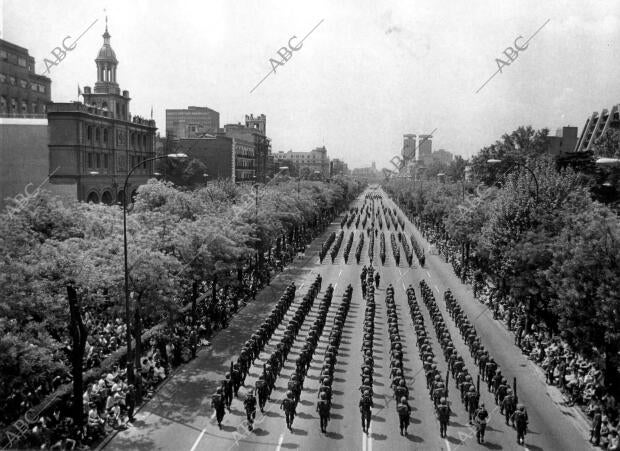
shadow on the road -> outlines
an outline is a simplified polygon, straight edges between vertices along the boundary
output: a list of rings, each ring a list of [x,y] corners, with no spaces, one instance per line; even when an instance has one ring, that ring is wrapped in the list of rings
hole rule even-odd
[[[333,439],[341,440],[345,437],[342,434],[334,432],[328,432],[327,431],[326,436]]]
[[[460,440],[455,437],[449,436],[449,434],[446,438],[450,443],[455,444],[460,444],[462,443],[461,440]]]
[[[253,430],[253,433],[258,436],[264,436],[269,435],[269,431],[266,430],[261,428],[257,428]]]
[[[387,439],[387,435],[383,434],[375,433],[373,432],[371,435],[371,436],[373,439],[382,441]]]
[[[332,419],[343,419],[344,417],[342,415],[335,413],[330,413],[331,420]]]
[[[232,432],[237,430],[237,428],[233,426],[226,425],[222,425],[222,430],[229,432]]]
[[[337,409],[343,409],[343,406],[339,404],[335,403],[333,403],[332,406],[332,408]]]
[[[264,415],[270,417],[280,417],[280,414],[277,413],[269,410],[265,412]]]
[[[464,427],[464,425],[458,422],[454,421],[449,421],[448,425],[452,427]],[[491,430],[492,429],[487,426],[487,430]]]
[[[300,435],[307,436],[308,434],[308,432],[307,431],[300,428],[292,428],[292,433],[295,435]]]
[[[416,424],[420,424],[421,422],[421,420],[419,420],[413,417],[411,417],[410,420],[411,423]]]
[[[414,435],[408,434],[407,433],[406,438],[410,441],[418,443],[423,442],[423,439],[420,437]]]
[[[384,422],[386,421],[385,418],[375,415],[374,415],[371,417],[372,421],[380,422]]]
[[[504,448],[500,445],[495,443],[491,443],[486,441],[481,445],[489,449],[496,450],[502,449]],[[529,446],[528,446],[527,450],[531,449],[535,449],[533,447]]]
[[[299,417],[305,419],[317,419],[313,415],[302,412],[300,412],[296,415]]]
[[[280,445],[282,447],[280,448],[291,449],[295,449],[299,448],[299,445],[294,443],[284,443]]]
[[[312,402],[305,400],[301,400],[300,403],[301,404],[305,406],[309,406],[312,405]]]

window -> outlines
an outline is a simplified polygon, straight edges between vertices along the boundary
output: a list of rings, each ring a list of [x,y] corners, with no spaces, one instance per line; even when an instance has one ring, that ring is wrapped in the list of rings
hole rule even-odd
[[[34,102],[32,102],[31,105],[31,112],[32,114],[36,114],[37,112],[37,104]]]
[[[28,86],[28,82],[25,80],[20,79],[19,82],[20,87],[24,89],[26,89]]]
[[[2,96],[0,96],[0,113],[7,113],[7,110],[8,106],[6,97]]]
[[[6,51],[4,50],[0,50],[0,59],[8,59],[8,55]]]
[[[32,91],[37,92],[38,90],[38,84],[36,83],[32,83],[30,87]]]
[[[105,129],[103,131],[103,143],[106,144],[107,144],[108,140],[108,131],[109,130]]]
[[[13,113],[17,112],[17,103],[16,99],[12,98],[11,101],[11,111],[9,111]]]
[[[2,73],[0,73],[0,83],[6,83],[6,79],[7,79],[6,75]]]
[[[96,155],[96,168],[100,168],[101,166],[100,155],[98,152]]]
[[[92,168],[93,166],[93,157],[92,153],[88,153],[87,162],[87,166],[88,168]]]
[[[9,83],[12,85],[16,85],[16,81],[15,77],[11,76],[9,78]]]
[[[146,135],[143,135],[143,147],[146,151],[147,147],[147,144]]]
[[[87,139],[89,142],[92,141],[92,128],[93,127],[89,126],[87,128]]]
[[[108,167],[108,156],[109,155],[105,154],[103,156],[103,164],[105,169],[109,168]]]
[[[95,130],[95,140],[98,144],[100,140],[100,129],[97,127]]]
[[[26,114],[28,113],[27,108],[27,103],[26,101],[22,101],[21,104],[21,112],[22,114]]]
[[[46,92],[46,87],[44,85],[40,85],[38,86],[39,92],[44,93]]]
[[[131,144],[132,148],[135,148],[135,134],[133,133],[131,133]]]
[[[146,161],[146,157],[141,158],[143,159],[143,169],[146,169],[147,168]]]
[[[18,65],[22,67],[26,67],[26,59],[22,57],[18,57]]]

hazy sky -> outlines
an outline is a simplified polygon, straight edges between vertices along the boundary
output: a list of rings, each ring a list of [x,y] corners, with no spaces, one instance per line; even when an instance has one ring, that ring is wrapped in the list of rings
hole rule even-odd
[[[325,144],[331,157],[343,158],[351,167],[367,166],[374,159],[381,168],[401,150],[403,133],[425,134],[437,128],[432,145],[467,157],[520,125],[554,129],[564,125],[583,126],[589,114],[620,102],[620,1],[462,1],[358,1],[169,1],[0,0],[0,32],[3,39],[24,47],[35,57],[37,73],[45,72],[44,58],[70,34],[74,39],[97,20],[62,62],[51,68],[52,101],[63,102],[77,100],[77,86],[94,86],[96,75],[94,60],[101,45],[107,11],[112,46],[120,62],[116,76],[121,88],[131,91],[131,113],[149,117],[152,104],[159,131],[165,133],[165,109],[204,105],[219,111],[221,124],[243,122],[245,113],[265,114],[273,151],[286,150],[306,151]],[[251,94],[250,90],[272,69],[269,62],[294,34],[299,40],[323,19],[322,23],[304,42],[302,48]],[[504,67],[478,94],[474,93],[498,68],[495,58],[507,59],[502,52],[520,35],[519,46],[550,18],[548,22],[509,66]]]

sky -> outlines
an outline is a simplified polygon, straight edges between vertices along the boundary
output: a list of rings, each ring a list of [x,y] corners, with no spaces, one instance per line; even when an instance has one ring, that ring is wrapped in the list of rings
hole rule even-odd
[[[378,167],[389,167],[390,157],[401,153],[404,133],[433,134],[433,149],[443,148],[466,158],[522,125],[554,130],[567,125],[582,128],[589,115],[620,102],[620,39],[620,2],[613,0],[586,1],[436,0],[382,1],[378,0],[306,1],[237,0],[215,1],[128,0],[112,1],[58,0],[0,0],[0,38],[28,49],[36,61],[36,73],[46,72],[45,58],[55,61],[52,52],[68,36],[75,38],[86,31],[75,47],[47,74],[52,80],[52,101],[59,102],[77,101],[77,86],[94,86],[96,76],[95,58],[103,42],[106,14],[113,48],[119,61],[117,77],[121,90],[130,90],[132,114],[150,118],[150,109],[163,136],[165,132],[165,109],[207,106],[220,112],[220,124],[243,122],[246,114],[266,114],[268,135],[272,140],[272,151],[307,151],[325,144],[330,158],[342,158],[351,168],[367,166],[374,160]],[[285,61],[277,52],[290,42],[297,50]],[[525,50],[513,52],[505,49],[518,45]],[[250,92],[270,70],[271,74],[252,92]],[[299,49],[299,41],[315,28]],[[496,75],[476,94],[477,90],[497,71]],[[525,41],[538,31],[524,49]]]

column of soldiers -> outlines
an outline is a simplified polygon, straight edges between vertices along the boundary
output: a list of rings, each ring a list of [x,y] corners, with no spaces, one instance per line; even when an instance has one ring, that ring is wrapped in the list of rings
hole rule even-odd
[[[528,420],[527,413],[523,404],[518,403],[516,392],[511,389],[506,378],[502,374],[501,370],[498,365],[481,343],[474,327],[470,322],[465,313],[450,291],[448,289],[444,294],[444,298],[448,312],[459,330],[462,338],[468,346],[475,363],[478,367],[482,380],[486,382],[488,391],[494,395],[495,401],[500,408],[500,413],[504,415],[506,425],[512,425],[517,431],[517,443],[524,443]]]
[[[410,420],[411,408],[409,404],[409,393],[403,371],[403,347],[398,326],[398,320],[394,298],[394,288],[390,283],[386,290],[386,299],[388,327],[388,331],[390,339],[390,367],[391,387],[394,393],[394,398],[397,403],[396,408],[399,419],[400,434],[406,436]]]
[[[252,430],[255,417],[257,404],[261,411],[264,412],[264,407],[275,385],[275,381],[279,375],[301,325],[304,320],[321,288],[322,278],[318,274],[292,318],[289,322],[281,340],[274,351],[264,364],[261,375],[254,385],[254,389],[248,392],[244,401],[244,406],[250,430]],[[241,385],[243,385],[250,368],[260,353],[268,338],[260,347],[248,346],[248,342],[244,345],[237,363],[241,374]],[[285,294],[289,296],[291,303],[295,293],[293,283]],[[221,420],[217,423],[221,427]]]
[[[465,365],[463,359],[456,350],[447,326],[439,309],[436,303],[432,290],[424,280],[420,284],[423,298],[429,310],[435,329],[436,335],[441,345],[445,360],[448,364],[448,368],[452,373],[456,388],[460,391],[460,399],[469,415],[469,423],[475,425],[477,438],[479,443],[483,443],[488,415],[484,404],[480,404],[479,381],[474,385],[473,379]]]
[[[243,386],[251,365],[258,356],[286,314],[295,297],[296,285],[291,283],[276,304],[269,316],[250,338],[244,344],[236,363],[231,362],[230,372],[226,373],[225,378],[217,389],[213,396],[211,406],[215,409],[218,425],[221,429],[221,423],[224,417],[226,408],[230,411],[230,406],[232,401],[233,393],[236,398],[240,386]]]
[[[334,323],[328,341],[328,345],[325,353],[323,365],[319,379],[320,385],[318,392],[318,398],[316,410],[319,414],[321,431],[325,434],[330,417],[332,397],[332,385],[334,374],[334,368],[337,361],[337,355],[341,340],[343,328],[350,306],[353,288],[349,283],[345,291],[340,305],[334,319]]]
[[[365,273],[366,280],[362,279],[362,283],[366,304],[363,334],[363,340],[361,350],[364,360],[361,369],[361,373],[362,385],[360,386],[361,396],[359,403],[363,432],[368,433],[371,417],[371,410],[373,406],[373,374],[374,366],[373,351],[374,329],[375,305],[374,295],[373,276],[374,269],[371,266]]]
[[[430,397],[432,399],[436,409],[436,413],[440,426],[440,435],[443,439],[447,434],[447,430],[450,414],[450,409],[447,401],[448,389],[441,376],[424,322],[424,319],[419,307],[413,287],[410,284],[407,290],[407,295],[410,312],[417,339],[417,344],[422,362]]]
[[[295,362],[295,369],[290,378],[288,384],[288,390],[286,394],[286,398],[281,402],[280,409],[284,410],[286,422],[288,429],[292,431],[292,426],[296,413],[296,408],[299,402],[301,391],[303,388],[304,381],[326,321],[328,311],[330,307],[333,294],[333,286],[330,284],[326,289],[318,309],[317,316],[308,333],[303,346]]]
[[[392,253],[397,266],[399,266],[400,262],[400,250],[394,233],[391,233],[390,236],[391,245],[392,249]],[[398,236],[402,236],[399,231]]]

